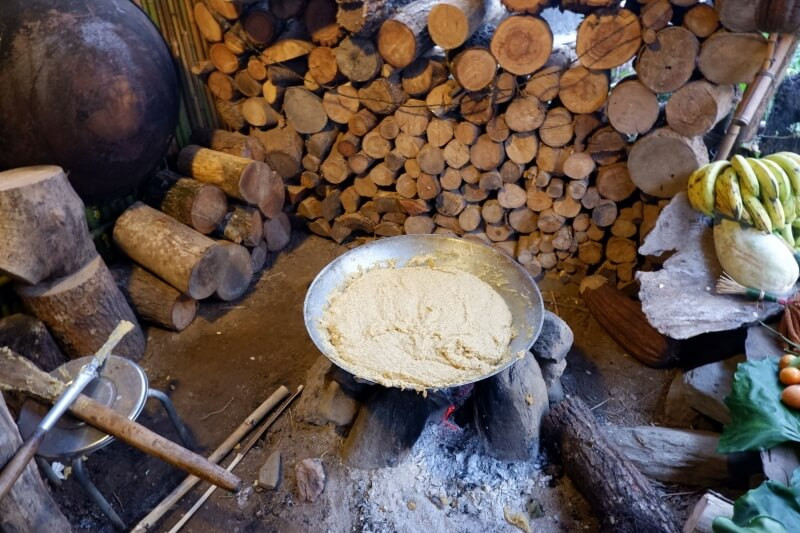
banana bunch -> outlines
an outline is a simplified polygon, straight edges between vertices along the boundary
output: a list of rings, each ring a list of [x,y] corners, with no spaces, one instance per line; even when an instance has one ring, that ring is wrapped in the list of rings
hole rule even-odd
[[[742,222],[768,233],[776,233],[794,248],[800,248],[800,161],[800,155],[789,152],[780,152],[758,159],[735,155],[728,161],[717,161],[707,164],[693,172],[688,181],[688,198],[693,208],[709,216],[718,216]]]

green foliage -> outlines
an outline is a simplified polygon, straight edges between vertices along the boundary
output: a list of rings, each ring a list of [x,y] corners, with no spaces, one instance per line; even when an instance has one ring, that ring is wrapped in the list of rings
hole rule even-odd
[[[743,451],[766,450],[787,441],[800,442],[800,413],[784,405],[780,399],[782,388],[778,378],[778,361],[775,357],[755,361],[750,361],[739,364],[735,374],[731,394],[724,400],[731,414],[732,421],[724,427],[718,448],[721,453],[730,453]]]
[[[735,502],[733,517],[729,519],[724,517],[717,517],[713,523],[713,533],[783,533],[800,531],[800,467],[794,471],[789,487],[774,481],[766,481],[755,489],[749,491]]]

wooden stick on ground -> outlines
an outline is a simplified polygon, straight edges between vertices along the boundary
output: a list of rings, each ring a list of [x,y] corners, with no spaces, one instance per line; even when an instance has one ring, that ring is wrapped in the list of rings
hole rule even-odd
[[[289,391],[285,386],[281,386],[264,401],[208,456],[208,460],[214,463],[219,463],[276,405],[289,395]],[[144,533],[153,526],[186,494],[201,480],[197,476],[190,475],[166,497],[146,516],[132,529],[132,533]]]
[[[230,473],[241,462],[249,451],[283,412],[302,392],[304,386],[300,385],[292,396],[287,399],[260,427],[256,429],[231,462],[226,470]],[[202,506],[214,492],[217,487],[212,485],[184,516],[169,531],[169,533],[177,533]]]

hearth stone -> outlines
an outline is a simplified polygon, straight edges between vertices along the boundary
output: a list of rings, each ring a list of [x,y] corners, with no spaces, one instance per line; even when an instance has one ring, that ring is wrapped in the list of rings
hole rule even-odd
[[[354,375],[335,365],[331,364],[326,375],[326,379],[334,381],[339,384],[342,390],[350,397],[362,402],[368,398],[375,384],[357,379]]]
[[[548,393],[541,370],[536,360],[530,353],[503,372],[476,383],[474,393],[475,421],[486,451],[495,458],[508,461],[529,459],[532,453],[538,453],[539,435],[542,417],[549,408]]]
[[[329,422],[333,423],[338,426],[346,426],[351,424],[355,418],[361,405],[358,401],[352,398],[345,393],[338,382],[334,381],[328,382],[320,399],[319,406],[320,415]]]
[[[557,315],[549,311],[545,311],[542,329],[531,350],[534,355],[540,362],[545,360],[559,362],[564,360],[572,346],[574,340],[574,336],[570,326]]]
[[[434,407],[434,402],[415,391],[405,391],[392,388],[376,387],[374,394],[360,410],[345,442],[343,452],[345,462],[354,468],[369,469],[396,466],[404,459],[420,435]]]
[[[304,393],[297,404],[296,414],[300,420],[315,425],[321,426],[332,423],[338,426],[346,426],[352,422],[361,404],[354,396],[341,386],[339,381],[346,372],[342,370],[334,372],[337,367],[324,357],[320,357],[307,372]],[[336,376],[338,380],[334,381],[333,376]]]
[[[309,458],[298,462],[295,466],[295,470],[297,485],[298,497],[301,501],[314,502],[324,490],[325,482],[326,478],[322,461],[317,458]]]

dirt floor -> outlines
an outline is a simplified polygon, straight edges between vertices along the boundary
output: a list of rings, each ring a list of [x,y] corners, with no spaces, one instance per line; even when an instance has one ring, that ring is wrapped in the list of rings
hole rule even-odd
[[[396,468],[366,472],[345,468],[339,457],[343,430],[306,424],[297,420],[296,405],[287,412],[235,470],[249,488],[237,497],[218,490],[183,530],[196,532],[309,531],[519,531],[504,520],[503,511],[527,512],[534,532],[598,530],[586,503],[559,468],[546,454],[521,465],[502,464],[485,457],[468,429],[448,433],[441,424],[431,423],[408,459]],[[150,327],[148,350],[142,363],[154,387],[168,393],[205,454],[211,451],[282,383],[292,390],[305,381],[308,370],[321,357],[304,330],[302,308],[305,291],[319,270],[347,249],[321,238],[296,235],[291,248],[277,256],[248,294],[236,303],[203,303],[198,319],[180,335]],[[577,286],[546,279],[540,285],[548,308],[563,317],[575,331],[575,343],[563,381],[566,393],[582,397],[603,421],[621,425],[650,424],[673,372],[649,369],[621,352],[588,313],[577,296]],[[88,458],[87,471],[127,524],[134,525],[184,478],[182,473],[121,443],[114,443]],[[71,478],[55,489],[56,498],[77,530],[114,531]],[[322,458],[327,476],[326,489],[315,503],[298,502],[294,465],[304,458]],[[277,491],[267,491],[253,487],[260,468],[273,449],[283,454],[283,476]],[[177,436],[157,404],[151,401],[139,421],[174,440]],[[208,487],[201,483],[157,528],[166,532]],[[667,486],[668,498],[683,516],[700,493]]]

